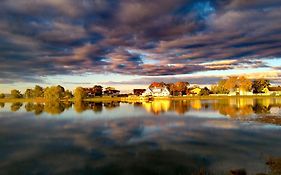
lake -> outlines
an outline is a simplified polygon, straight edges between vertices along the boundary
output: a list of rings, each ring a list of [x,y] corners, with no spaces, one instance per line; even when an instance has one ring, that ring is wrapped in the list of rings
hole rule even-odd
[[[226,98],[214,100],[187,100],[179,101],[161,100],[146,102],[116,102],[84,103],[80,102],[74,103],[0,103],[0,174],[18,175],[45,174],[85,174],[110,175],[115,174],[136,175],[185,175],[190,174],[199,175],[225,175],[237,172],[257,175],[258,173],[271,174],[281,174],[281,98]]]

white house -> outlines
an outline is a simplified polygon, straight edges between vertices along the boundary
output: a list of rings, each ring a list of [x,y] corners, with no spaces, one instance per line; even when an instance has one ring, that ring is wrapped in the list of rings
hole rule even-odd
[[[147,88],[145,92],[141,95],[143,96],[147,96],[162,97],[169,96],[170,94],[170,92],[166,85],[162,85],[164,86],[156,86]]]

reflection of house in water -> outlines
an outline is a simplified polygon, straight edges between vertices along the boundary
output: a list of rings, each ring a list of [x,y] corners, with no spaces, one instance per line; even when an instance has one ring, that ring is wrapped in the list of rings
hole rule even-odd
[[[191,103],[191,107],[196,110],[200,110],[202,107],[201,100],[197,99],[196,100],[192,100]]]
[[[228,95],[230,96],[243,95],[253,95],[253,92],[252,91],[248,91],[241,88],[235,88],[231,89]]]
[[[254,104],[254,99],[252,98],[230,98],[229,100],[229,104],[232,106],[237,106],[238,108],[250,105],[253,106]]]
[[[158,101],[146,102],[145,102],[142,104],[145,109],[149,112],[157,115],[161,113],[164,113],[170,111],[175,112],[179,114],[183,114],[190,110],[190,101],[180,101],[162,100],[156,100]]]
[[[143,103],[143,107],[149,112],[153,113],[157,115],[161,113],[163,113],[169,111],[171,105],[171,101],[169,100],[156,100],[158,101],[145,102]]]

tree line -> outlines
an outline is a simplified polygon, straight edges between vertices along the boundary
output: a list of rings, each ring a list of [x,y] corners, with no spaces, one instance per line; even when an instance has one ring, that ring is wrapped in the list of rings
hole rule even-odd
[[[169,90],[171,94],[171,95],[175,96],[180,95],[185,95],[192,94],[192,90],[196,88],[200,88],[201,89],[198,95],[203,96],[211,94],[228,94],[229,92],[237,89],[247,91],[253,91],[254,94],[260,93],[264,93],[263,90],[268,87],[270,86],[270,81],[266,79],[262,79],[250,80],[243,76],[232,76],[227,79],[220,80],[217,84],[213,85],[212,85],[210,89],[207,87],[201,88],[197,85],[190,87],[190,83],[188,82],[178,82],[174,83],[154,82],[150,84],[149,88],[166,86]]]
[[[69,90],[65,90],[65,88],[59,85],[57,86],[53,86],[44,88],[38,85],[37,85],[32,89],[26,89],[24,93],[21,93],[21,91],[16,89],[11,90],[9,97],[12,98],[18,99],[23,98],[42,98],[46,99],[59,100],[65,98],[65,99],[69,99],[73,97],[73,95],[71,91]],[[0,98],[5,98],[6,96],[5,94],[1,93],[0,96]]]
[[[26,89],[24,93],[21,93],[21,91],[16,89],[11,90],[9,95],[7,96],[6,95],[2,93],[0,94],[0,98],[5,98],[7,97],[16,99],[27,98],[25,99],[36,98],[42,98],[46,100],[59,101],[57,100],[65,99],[65,100],[74,98],[74,100],[76,100],[81,101],[82,99],[91,97],[96,96],[102,96],[103,94],[103,87],[99,85],[95,85],[94,87],[90,88],[77,87],[74,91],[74,93],[71,91],[66,89],[60,85],[48,87],[44,88],[38,85],[37,85],[33,88]],[[107,87],[106,90],[115,90],[115,88],[111,87]]]
[[[23,93],[16,89],[11,90],[9,97],[18,99],[21,98],[42,98],[51,100],[72,99],[80,101],[85,98],[91,97],[89,95],[93,96],[102,96],[103,87],[99,85],[95,85],[93,88],[89,88],[77,87],[74,92],[67,90],[63,87],[59,85],[57,86],[53,86],[44,88],[38,85],[37,85],[32,89],[30,88],[25,90],[25,92]],[[263,93],[264,88],[270,87],[270,81],[266,79],[257,79],[252,81],[243,76],[233,76],[226,79],[220,80],[216,85],[212,85],[210,89],[206,87],[201,89],[198,95],[221,94],[227,94],[231,91],[238,88],[242,90],[249,91],[253,91],[253,93]],[[163,82],[157,83],[159,82],[154,82],[148,87],[166,86],[169,90],[172,96],[182,95],[186,95],[191,94],[191,91],[196,88],[199,88],[199,86],[194,86],[190,87],[190,83],[188,82],[165,83]],[[0,98],[6,98],[6,94],[0,93]]]
[[[253,91],[254,94],[263,93],[265,93],[263,91],[264,89],[269,87],[270,85],[270,80],[265,79],[261,79],[251,80],[243,76],[233,76],[226,79],[220,81],[215,85],[211,86],[211,92],[215,94],[227,94],[232,90],[238,89],[246,91]]]

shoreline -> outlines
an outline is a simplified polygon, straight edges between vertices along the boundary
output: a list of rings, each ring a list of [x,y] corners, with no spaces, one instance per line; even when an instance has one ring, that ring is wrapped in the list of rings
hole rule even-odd
[[[281,98],[281,96],[269,96],[263,95],[233,96],[224,95],[218,96],[213,95],[211,96],[180,96],[160,97],[153,97],[152,99],[147,97],[136,96],[132,97],[99,97],[83,99],[84,102],[102,102],[119,101],[123,102],[140,101],[148,101],[167,100],[215,100],[226,99],[253,98],[259,99],[272,98]],[[43,98],[27,98],[29,99],[23,98],[16,99],[14,98],[3,98],[5,99],[0,99],[0,103],[4,103],[27,102],[43,103],[47,102],[47,100]],[[64,99],[60,101],[62,102],[66,101],[74,102],[74,99]]]

